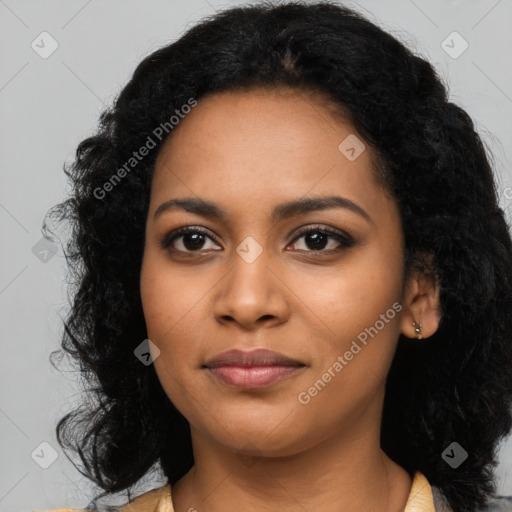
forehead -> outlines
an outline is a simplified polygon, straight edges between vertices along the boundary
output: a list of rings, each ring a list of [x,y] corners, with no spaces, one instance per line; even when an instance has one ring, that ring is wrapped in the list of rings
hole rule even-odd
[[[284,87],[275,89],[254,89],[216,93],[200,99],[197,104],[174,129],[161,150],[156,163],[151,194],[165,201],[170,193],[216,197],[222,196],[227,201],[242,198],[266,202],[272,197],[283,197],[339,191],[349,195],[364,193],[368,196],[383,194],[375,179],[373,168],[373,154],[348,119],[333,115],[325,96],[318,93]],[[357,158],[347,158],[347,146],[354,146]]]

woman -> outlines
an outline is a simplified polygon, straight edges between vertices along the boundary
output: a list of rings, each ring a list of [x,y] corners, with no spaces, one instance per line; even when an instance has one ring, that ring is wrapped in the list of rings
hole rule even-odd
[[[103,113],[98,133],[82,142],[68,174],[74,185],[74,196],[51,211],[60,221],[69,217],[74,231],[66,249],[77,288],[61,345],[79,362],[97,401],[63,417],[56,429],[62,447],[81,455],[83,473],[110,495],[130,488],[157,465],[169,483],[130,501],[122,510],[170,512],[236,510],[257,511],[475,511],[499,504],[493,496],[497,444],[511,430],[512,350],[512,243],[503,212],[499,207],[492,168],[468,114],[452,102],[431,65],[356,12],[332,3],[294,3],[228,9],[190,29],[182,38],[145,58],[110,110]],[[94,499],[89,508],[103,510]]]

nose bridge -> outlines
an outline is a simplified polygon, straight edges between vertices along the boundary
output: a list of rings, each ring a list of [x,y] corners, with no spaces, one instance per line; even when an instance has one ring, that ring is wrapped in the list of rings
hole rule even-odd
[[[272,317],[281,321],[287,310],[282,288],[279,284],[279,280],[269,268],[269,264],[271,257],[270,251],[262,246],[255,238],[248,236],[237,246],[233,254],[232,265],[231,269],[222,281],[223,283],[214,305],[215,315],[219,320],[230,318],[247,327],[256,322],[263,317],[267,318]]]
[[[264,249],[253,237],[248,236],[237,246],[233,255],[233,264],[229,281],[229,291],[231,294],[238,295],[241,303],[252,304],[263,303],[267,302],[271,293],[271,289],[274,285],[273,280],[270,278],[272,274],[268,267],[270,254],[268,249]]]

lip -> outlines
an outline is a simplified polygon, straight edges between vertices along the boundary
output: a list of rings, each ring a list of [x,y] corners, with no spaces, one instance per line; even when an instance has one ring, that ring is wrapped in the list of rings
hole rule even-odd
[[[209,372],[226,385],[239,389],[246,390],[254,390],[269,386],[274,383],[291,375],[304,367],[302,366],[271,365],[267,366],[242,367],[240,366],[221,366],[214,368],[210,368]]]
[[[238,366],[242,367],[253,366],[269,366],[273,365],[290,366],[295,366],[304,365],[301,362],[286,356],[278,352],[265,349],[257,349],[250,351],[246,351],[234,349],[219,354],[206,362],[205,366],[209,368],[214,368],[222,366]]]
[[[249,352],[235,349],[220,354],[209,360],[204,367],[216,378],[228,386],[246,390],[265,387],[290,376],[306,366],[302,363],[277,352],[264,349],[257,349]]]

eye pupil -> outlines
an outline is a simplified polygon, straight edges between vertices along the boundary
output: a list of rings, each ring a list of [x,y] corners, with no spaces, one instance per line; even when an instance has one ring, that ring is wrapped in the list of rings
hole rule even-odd
[[[309,248],[314,251],[319,250],[325,248],[326,243],[328,236],[323,233],[316,232],[314,233],[310,233],[305,236],[306,243]],[[312,241],[313,248],[309,242]]]
[[[183,244],[187,250],[196,250],[201,248],[204,243],[204,235],[200,233],[189,233],[183,235]],[[188,239],[192,239],[192,243],[188,243],[187,240],[190,240]]]

